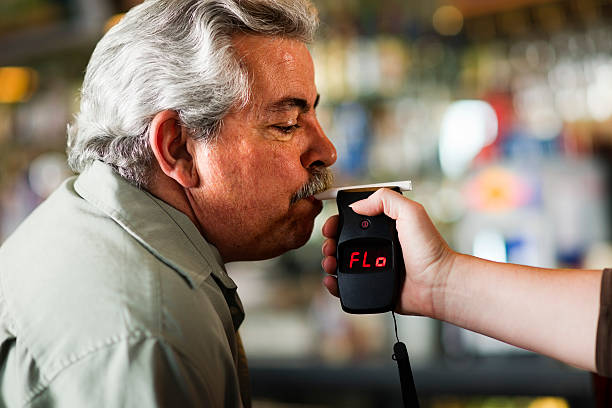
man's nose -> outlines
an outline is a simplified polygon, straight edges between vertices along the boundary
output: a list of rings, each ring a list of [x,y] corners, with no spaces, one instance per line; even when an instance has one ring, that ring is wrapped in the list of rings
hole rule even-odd
[[[337,153],[334,145],[328,138],[317,120],[315,119],[312,125],[309,133],[310,141],[308,150],[302,155],[301,161],[304,168],[321,167],[327,167],[332,165],[337,160]]]

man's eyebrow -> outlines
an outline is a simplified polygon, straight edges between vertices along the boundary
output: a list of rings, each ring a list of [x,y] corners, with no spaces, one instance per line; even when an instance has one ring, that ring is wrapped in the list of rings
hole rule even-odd
[[[301,98],[291,97],[286,97],[272,103],[266,106],[265,110],[275,112],[282,112],[287,111],[293,109],[297,107],[300,111],[305,112],[310,110],[308,103],[305,99]],[[312,108],[316,108],[319,102],[320,96],[318,93]]]

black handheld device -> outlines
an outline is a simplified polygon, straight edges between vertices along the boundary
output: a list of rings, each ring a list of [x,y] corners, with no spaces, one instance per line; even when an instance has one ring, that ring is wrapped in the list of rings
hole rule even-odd
[[[377,188],[338,191],[336,199],[339,215],[339,234],[337,248],[337,273],[339,292],[342,308],[345,312],[357,314],[380,313],[392,311],[395,307],[401,284],[401,278],[404,267],[402,254],[395,226],[395,221],[383,214],[371,217],[357,214],[348,205],[367,197],[375,192]],[[399,187],[388,187],[391,189],[400,192]]]
[[[397,342],[394,346],[393,358],[398,365],[404,407],[420,408],[406,346],[399,339],[394,311],[403,280],[404,272],[403,257],[394,220],[383,214],[371,217],[359,215],[349,207],[352,203],[367,198],[379,188],[387,187],[398,192],[412,190],[411,181],[398,182],[330,189],[316,195],[317,200],[336,198],[339,215],[338,240],[336,257],[337,261],[337,278],[342,309],[346,312],[358,314],[392,312]]]

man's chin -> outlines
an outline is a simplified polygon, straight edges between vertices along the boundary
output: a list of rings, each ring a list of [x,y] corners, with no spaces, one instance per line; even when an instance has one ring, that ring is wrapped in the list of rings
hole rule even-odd
[[[258,250],[254,250],[250,255],[249,259],[240,259],[252,261],[268,259],[276,257],[291,250],[297,249],[305,245],[309,240],[312,234],[314,227],[314,221],[316,217],[322,210],[322,202],[313,198],[311,199],[303,199],[293,204],[289,211],[290,211],[289,221],[286,219],[274,229],[267,239],[262,239],[257,242]],[[270,239],[272,235],[277,239]]]
[[[320,207],[308,220],[302,220],[302,223],[296,227],[293,241],[295,244],[292,249],[296,249],[301,247],[307,243],[310,239],[314,228],[314,222],[315,218],[321,211]]]
[[[318,200],[313,196],[308,197],[300,200],[292,204],[291,207],[298,211],[302,210],[306,211],[311,214],[314,214],[313,218],[321,212],[323,207],[322,201]]]
[[[292,237],[286,237],[286,240],[282,243],[286,245],[279,245],[273,248],[269,248],[266,250],[259,252],[253,256],[247,259],[241,259],[243,260],[254,261],[258,261],[265,260],[277,257],[292,250],[298,249],[305,245],[308,241],[312,233],[312,229],[309,234],[304,234],[299,237],[294,236]]]
[[[290,250],[298,249],[306,244],[309,240],[312,234],[314,227],[314,221],[316,216],[320,213],[321,209],[320,207],[315,207],[314,210],[311,204],[310,209],[306,214],[302,213],[297,217],[293,217],[292,222],[285,224],[283,238],[279,237],[278,242],[279,246],[277,256]]]

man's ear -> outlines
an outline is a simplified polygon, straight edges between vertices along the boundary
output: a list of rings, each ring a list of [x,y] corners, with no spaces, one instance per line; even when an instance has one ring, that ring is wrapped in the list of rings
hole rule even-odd
[[[151,122],[148,135],[149,143],[158,164],[162,172],[185,188],[191,188],[196,186],[199,181],[197,170],[195,165],[194,158],[188,148],[188,143],[189,135],[186,129],[181,125],[177,111],[165,110],[156,114]]]

